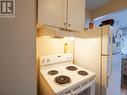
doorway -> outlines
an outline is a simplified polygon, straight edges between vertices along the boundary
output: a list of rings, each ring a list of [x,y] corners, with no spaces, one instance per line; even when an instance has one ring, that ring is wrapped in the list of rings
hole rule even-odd
[[[127,95],[127,32],[126,34],[127,30],[127,29],[123,29],[123,33],[122,42],[122,75],[121,88],[121,95]]]

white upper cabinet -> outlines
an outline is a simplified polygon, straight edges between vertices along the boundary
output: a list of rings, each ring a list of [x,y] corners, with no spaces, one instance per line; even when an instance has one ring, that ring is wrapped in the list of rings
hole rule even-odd
[[[79,31],[83,31],[84,27],[85,19],[85,0],[68,0],[68,29],[73,30]]]
[[[85,15],[85,0],[38,0],[38,23],[42,23],[40,24],[47,25],[61,28],[70,29],[68,30],[82,31],[84,29]]]
[[[65,18],[64,11],[65,11],[65,7],[64,0],[38,0],[38,23],[40,23],[44,25],[49,25],[59,27],[63,27]]]

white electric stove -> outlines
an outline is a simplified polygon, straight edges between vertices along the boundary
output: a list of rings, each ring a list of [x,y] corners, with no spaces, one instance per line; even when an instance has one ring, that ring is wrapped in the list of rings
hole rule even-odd
[[[44,85],[48,85],[46,87],[47,87],[49,86],[49,89],[51,89],[52,92],[53,90],[54,95],[95,95],[95,76],[96,74],[90,71],[73,64],[73,58],[72,54],[57,54],[55,55],[41,56],[40,59],[40,73],[43,78],[42,79],[46,80],[47,83]],[[48,95],[49,92],[45,92],[44,93]],[[48,90],[46,91],[50,91],[48,88],[46,88]],[[43,86],[42,89],[45,88]],[[44,81],[43,85],[45,83]]]

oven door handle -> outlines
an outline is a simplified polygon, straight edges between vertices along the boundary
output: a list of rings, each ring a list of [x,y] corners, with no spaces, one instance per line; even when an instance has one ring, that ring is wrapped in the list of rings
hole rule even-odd
[[[89,85],[84,85],[84,87],[81,86],[81,87],[73,91],[71,91],[71,95],[76,95],[80,93],[91,86],[92,84],[96,82],[95,78],[93,81],[92,79],[92,81],[87,84]]]

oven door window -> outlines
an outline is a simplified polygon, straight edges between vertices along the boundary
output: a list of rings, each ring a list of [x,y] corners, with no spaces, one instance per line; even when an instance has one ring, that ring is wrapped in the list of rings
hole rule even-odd
[[[78,94],[79,95],[91,95],[91,91],[90,90],[91,88],[90,87],[86,89]]]

